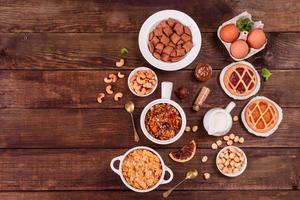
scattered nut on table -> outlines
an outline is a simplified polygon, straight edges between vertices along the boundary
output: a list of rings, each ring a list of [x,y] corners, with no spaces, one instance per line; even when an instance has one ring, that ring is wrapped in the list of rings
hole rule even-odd
[[[125,64],[125,60],[121,58],[119,61],[117,61],[115,65],[117,66],[115,67],[121,67]]]
[[[196,125],[192,127],[192,132],[194,132],[194,133],[198,130],[198,126]]]
[[[182,86],[176,89],[178,90],[175,91],[175,95],[180,99],[182,100],[183,99],[189,96],[189,91],[186,87]]]
[[[216,141],[216,144],[219,146],[223,145],[222,144],[222,142],[223,141],[220,140]]]
[[[97,96],[97,102],[101,104],[103,101],[103,97],[104,99],[105,95],[104,93],[99,93]]]
[[[226,135],[223,137],[224,141],[228,141],[229,140],[229,136]]]
[[[207,156],[203,156],[201,161],[203,162],[201,163],[205,163],[208,159],[208,157]]]
[[[226,144],[229,146],[230,146],[234,143],[233,142],[232,140],[228,140]]]
[[[243,142],[244,144],[244,138],[242,137],[240,137],[238,142],[242,144]]]
[[[229,139],[233,140],[235,138],[235,134],[232,133],[229,135]]]
[[[104,80],[105,83],[112,83],[113,80],[107,77],[105,77]]]
[[[209,178],[211,177],[210,173],[204,173],[203,176],[205,180],[211,179]]]
[[[234,141],[234,142],[238,142],[239,140],[239,136],[235,136]]]
[[[234,116],[233,118],[233,122],[234,120],[235,122],[239,120],[239,117],[238,116]]]
[[[118,77],[119,78],[121,79],[125,77],[125,75],[120,72],[119,71],[117,75]]]
[[[106,88],[106,93],[109,94],[113,94],[112,85],[107,85]]]
[[[191,131],[191,127],[190,126],[186,126],[185,131],[186,132],[190,132]]]
[[[108,77],[109,78],[111,79],[114,84],[116,82],[118,78],[117,75],[113,74],[109,74]]]
[[[214,142],[211,146],[211,148],[215,150],[216,149],[218,148],[218,145],[215,143]]]
[[[123,93],[119,92],[117,92],[114,96],[114,100],[117,101],[118,101],[123,97]]]

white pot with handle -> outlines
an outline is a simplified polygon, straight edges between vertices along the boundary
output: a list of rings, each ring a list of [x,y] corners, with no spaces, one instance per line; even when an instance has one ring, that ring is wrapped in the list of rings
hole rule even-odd
[[[161,156],[158,153],[158,152],[151,148],[144,146],[138,146],[128,150],[125,154],[118,156],[112,159],[110,163],[110,166],[113,171],[120,176],[121,179],[125,186],[134,191],[139,193],[143,193],[151,191],[155,189],[160,185],[166,184],[172,181],[173,177],[173,172],[170,168],[165,165],[163,160]],[[145,190],[143,190],[135,188],[128,184],[126,180],[123,175],[122,170],[123,161],[129,153],[139,149],[143,150],[147,150],[153,153],[159,158],[162,168],[162,173],[160,178],[158,182],[153,186],[152,187]],[[170,173],[169,174],[169,178],[168,179],[164,179],[166,172]],[[115,165],[115,162],[118,161],[119,161],[119,165],[116,169]]]

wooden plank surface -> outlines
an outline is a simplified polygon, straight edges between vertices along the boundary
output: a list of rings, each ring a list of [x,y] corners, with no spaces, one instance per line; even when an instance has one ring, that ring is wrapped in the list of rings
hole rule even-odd
[[[252,199],[265,200],[300,199],[300,122],[300,85],[298,80],[300,75],[300,25],[300,4],[298,0],[238,1],[204,1],[192,0],[183,2],[179,0],[143,1],[119,0],[114,1],[106,0],[100,1],[94,0],[82,1],[60,0],[38,1],[0,0],[0,200],[104,199],[161,199],[161,193],[183,179],[188,168],[197,168],[200,172],[200,177],[193,181],[189,181],[180,186],[170,199]],[[225,106],[232,100],[224,94],[218,82],[218,77],[221,69],[233,61],[215,34],[219,24],[246,10],[251,13],[255,20],[263,20],[268,39],[267,49],[248,59],[259,71],[263,66],[271,69],[272,75],[268,82],[263,82],[259,94],[269,97],[283,107],[284,119],[278,130],[271,137],[261,138],[250,135],[239,121],[234,123],[231,132],[245,138],[245,143],[239,146],[243,148],[248,158],[248,167],[244,174],[234,179],[224,177],[217,171],[214,160],[218,151],[212,150],[209,146],[218,138],[208,137],[201,125],[203,116],[208,109],[218,106]],[[138,66],[150,66],[143,58],[139,50],[137,40],[139,29],[148,16],[162,9],[178,9],[192,16],[201,29],[203,42],[200,54],[192,64],[183,70],[171,73],[158,71],[159,81],[173,81],[176,88],[183,85],[189,88],[191,95],[186,99],[180,102],[173,94],[172,98],[182,105],[187,115],[188,125],[200,124],[200,130],[196,133],[185,133],[179,141],[163,147],[152,143],[143,136],[139,126],[139,116],[144,106],[152,100],[160,97],[160,88],[148,98],[137,98],[130,93],[125,78],[114,85],[114,91],[122,91],[126,96],[119,102],[114,102],[111,95],[101,105],[96,102],[96,94],[104,90],[103,78],[110,73],[116,73],[119,69],[127,76],[132,69]],[[145,145],[156,149],[162,156],[166,164],[175,172],[174,180],[169,184],[160,187],[155,191],[145,194],[138,194],[128,190],[117,175],[112,172],[109,166],[110,160],[136,145]],[[168,157],[168,153],[179,148],[191,139],[195,139],[198,147],[195,158],[186,164],[175,163]],[[192,73],[196,63],[211,63],[214,69],[213,78],[205,83],[200,83],[194,80]],[[135,120],[142,140],[138,144],[133,142],[129,115],[122,109],[126,100],[133,100],[136,104]],[[198,91],[204,85],[213,90],[199,113],[191,112],[191,106]],[[120,57],[119,49],[126,46],[130,52],[125,56],[126,66],[121,69],[114,68],[114,62]],[[239,115],[247,100],[238,102],[232,114]],[[206,181],[201,177],[204,172],[212,173],[211,179]],[[204,164],[199,160],[205,155],[209,156],[208,162]]]
[[[130,99],[134,101],[137,107],[143,107],[152,100],[159,98],[160,92],[160,88],[152,95],[146,98],[140,98],[135,96],[130,92],[126,83],[127,79],[121,79],[113,86],[113,90],[123,92],[124,96],[119,102],[115,102],[112,95],[107,97],[103,104],[98,104],[96,100],[96,96],[99,92],[104,91],[106,86],[103,81],[104,77],[111,73],[116,73],[116,71],[103,71],[0,71],[0,107],[3,108],[123,108],[124,103]],[[220,86],[218,78],[220,71],[215,71],[212,78],[205,83],[201,83],[192,78],[192,72],[186,71],[170,74],[166,72],[159,71],[158,76],[160,81],[173,81],[175,89],[180,86],[184,85],[191,90],[189,97],[179,103],[186,108],[191,108],[193,101],[201,87],[205,85],[211,89],[212,91],[206,102],[208,107],[217,106],[226,106],[231,100],[223,91]],[[298,80],[300,75],[300,71],[284,70],[272,70],[272,76],[267,82],[263,82],[260,90],[258,94],[266,96],[272,99],[278,103],[283,107],[299,107],[300,91],[300,84],[295,84]],[[245,105],[247,101],[235,101],[240,108]],[[123,72],[127,75],[130,72]]]
[[[44,149],[35,149],[27,150],[20,149],[16,150],[0,150],[0,189],[5,191],[24,190],[125,190],[126,188],[122,183],[120,177],[112,172],[109,165],[112,158],[125,153],[126,149],[109,149],[105,150],[97,149]],[[196,168],[202,173],[207,172],[211,173],[211,177],[208,181],[203,180],[202,176],[192,181],[186,182],[178,188],[181,190],[274,190],[284,190],[299,189],[300,159],[300,149],[263,149],[258,148],[254,149],[244,149],[248,159],[248,166],[243,175],[233,179],[225,177],[218,172],[214,162],[217,150],[202,149],[197,150],[196,156],[189,163],[183,164],[173,162],[168,158],[167,154],[175,149],[161,150],[157,150],[162,156],[165,162],[170,168],[176,172],[172,184],[164,185],[160,186],[157,190],[164,190],[169,188],[183,178],[187,170],[191,168]],[[209,158],[206,164],[201,163],[200,158],[206,154]]]
[[[120,50],[123,46],[129,49],[129,53],[126,57],[126,65],[123,69],[132,69],[138,66],[150,66],[142,56],[139,50],[137,39],[137,33],[128,33],[125,38],[123,33],[103,33],[99,34],[91,33],[71,33],[67,34],[63,33],[23,33],[19,34],[13,33],[0,33],[0,69],[48,69],[52,70],[69,69],[92,69],[96,70],[109,69],[115,69],[115,61],[120,57]],[[300,38],[298,33],[267,33],[268,41],[266,49],[248,59],[256,68],[267,67],[271,69],[300,69],[300,55]],[[200,53],[196,60],[185,69],[194,69],[196,64],[200,62],[211,64],[214,69],[221,69],[227,64],[233,62],[225,48],[217,37],[216,33],[202,33],[203,41]]]
[[[133,133],[129,116],[124,110],[115,109],[112,111],[108,109],[0,109],[0,122],[1,126],[0,139],[0,148],[105,148],[130,148],[137,145],[133,140]],[[245,143],[240,147],[249,147],[253,148],[260,147],[264,148],[273,147],[279,147],[300,148],[300,125],[296,119],[300,119],[300,108],[283,108],[284,116],[285,116],[279,128],[271,137],[265,138],[256,137],[248,133],[242,124],[237,122],[233,124],[231,131],[236,134],[245,138]],[[139,145],[144,145],[156,148],[178,148],[182,146],[190,140],[195,139],[199,148],[210,148],[212,143],[218,138],[208,136],[202,125],[202,119],[204,114],[208,109],[206,108],[197,113],[186,109],[188,125],[198,125],[200,128],[197,133],[185,133],[182,138],[173,144],[166,146],[162,146],[156,145],[146,139],[141,130],[139,124],[139,117],[142,109],[138,109],[135,115],[136,124],[141,138]],[[240,115],[241,108],[233,109],[233,115]]]
[[[258,0],[252,1],[200,1],[194,0],[184,3],[180,0],[161,0],[159,3],[151,1],[133,1],[128,0],[108,1],[89,1],[87,2],[66,0],[58,2],[54,0],[46,1],[31,0],[29,1],[19,1],[15,0],[11,1],[1,0],[0,15],[0,32],[126,32],[138,32],[141,25],[150,15],[158,11],[166,9],[177,9],[187,13],[197,22],[203,32],[211,31],[215,32],[218,26],[225,21],[246,10],[252,14],[255,19],[262,20],[267,31],[299,31],[299,2],[296,0],[278,0],[262,1]]]
[[[135,200],[139,198],[146,200],[159,199],[163,199],[162,195],[162,191],[156,191],[148,193],[143,193],[143,194],[126,191],[86,191],[88,192],[76,191],[61,192],[4,192],[0,193],[1,197],[1,200],[41,200],[39,199],[48,200],[69,200],[74,199],[103,200],[122,199]],[[251,200],[255,199],[264,200],[280,200],[284,199],[293,200],[298,200],[300,191],[229,191],[216,191],[212,192],[208,191],[174,191],[169,198],[170,200],[184,197],[193,200],[198,200],[199,198],[207,200],[224,199],[236,200],[240,200],[242,195],[243,200]]]

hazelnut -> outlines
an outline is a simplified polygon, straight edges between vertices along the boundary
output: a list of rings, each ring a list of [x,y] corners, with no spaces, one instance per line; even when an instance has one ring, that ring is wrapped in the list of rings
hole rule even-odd
[[[227,143],[228,146],[230,146],[234,143],[233,142],[232,140],[228,140]]]
[[[180,99],[184,99],[184,98],[188,97],[189,93],[189,90],[185,87],[182,86],[180,87],[175,91],[175,95]]]
[[[206,180],[210,179],[210,175],[211,177],[210,173],[204,173],[203,176],[205,180]]]
[[[196,125],[192,127],[192,132],[196,132],[198,130],[198,126]]]
[[[216,149],[218,148],[218,145],[215,143],[214,142],[211,146],[211,148],[215,150]]]
[[[244,138],[242,137],[240,137],[238,142],[242,144],[243,142],[244,144]]]
[[[190,126],[186,126],[185,131],[186,132],[190,132],[191,131],[191,127]]]
[[[233,119],[234,123],[235,122],[239,120],[239,117],[238,116],[234,116]]]
[[[201,161],[203,162],[201,163],[205,163],[208,159],[208,157],[207,156],[203,156]]]
[[[223,141],[220,140],[216,141],[216,144],[219,146],[223,145],[222,144],[222,142]]]
[[[229,136],[226,135],[223,137],[224,141],[228,141],[229,140]]]

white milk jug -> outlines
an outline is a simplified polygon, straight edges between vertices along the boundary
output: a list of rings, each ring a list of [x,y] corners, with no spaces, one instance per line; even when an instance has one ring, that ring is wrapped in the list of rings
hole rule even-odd
[[[229,114],[236,105],[234,102],[230,102],[225,109],[219,108],[214,108],[208,111],[205,115],[203,121],[204,128],[205,128],[209,135],[218,136],[222,136],[229,132],[232,126],[232,116]]]

